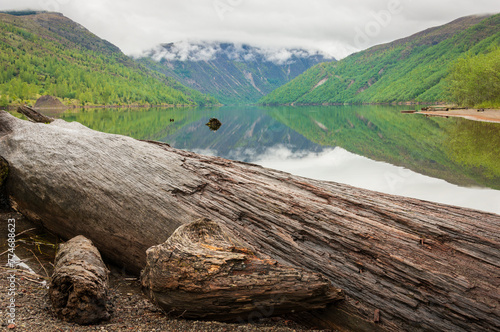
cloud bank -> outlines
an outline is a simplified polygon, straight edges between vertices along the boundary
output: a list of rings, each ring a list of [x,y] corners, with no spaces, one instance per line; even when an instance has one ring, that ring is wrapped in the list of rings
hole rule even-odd
[[[84,1],[68,0],[3,0],[0,4],[0,10],[21,9],[32,9],[58,11],[81,24],[99,36],[118,46],[127,54],[138,54],[159,44],[188,40],[223,41],[275,48],[304,48],[312,51],[317,50],[341,58],[359,49],[405,37],[433,26],[444,24],[460,17],[475,14],[500,12],[500,2],[496,0],[478,0],[474,1],[456,0],[431,1],[427,0],[359,0],[350,2],[337,0],[193,0],[133,0],[88,0]]]
[[[157,62],[164,60],[171,61],[209,61],[214,60],[218,57],[226,57],[231,60],[244,62],[255,61],[265,61],[274,63],[278,65],[290,64],[301,58],[306,58],[320,55],[330,59],[330,56],[319,51],[310,51],[302,49],[273,48],[271,47],[253,47],[245,44],[241,44],[201,41],[194,42],[192,41],[182,41],[174,43],[161,44],[149,50],[143,52],[140,56],[150,57]]]

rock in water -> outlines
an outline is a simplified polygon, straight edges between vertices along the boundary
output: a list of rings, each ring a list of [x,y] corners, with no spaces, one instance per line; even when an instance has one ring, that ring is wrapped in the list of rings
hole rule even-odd
[[[218,119],[214,118],[210,118],[208,123],[206,124],[212,131],[216,131],[221,127],[222,123]]]
[[[110,315],[108,303],[108,276],[109,272],[102,260],[101,255],[92,242],[83,236],[77,236],[62,245],[55,258],[55,266],[49,289],[49,297],[56,315],[61,319],[83,325],[88,324],[94,324],[100,321],[109,319]]]
[[[166,312],[192,319],[210,319],[226,321],[244,321],[287,313],[323,308],[329,303],[343,299],[342,291],[332,286],[328,279],[317,273],[280,264],[274,260],[255,254],[250,248],[241,245],[215,222],[203,218],[178,228],[165,243],[150,248],[147,252],[147,264],[142,274],[142,284],[151,299],[163,308]]]

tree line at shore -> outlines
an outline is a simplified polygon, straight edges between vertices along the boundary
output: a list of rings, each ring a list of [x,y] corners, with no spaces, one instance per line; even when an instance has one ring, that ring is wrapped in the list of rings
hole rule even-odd
[[[451,98],[458,104],[469,107],[496,108],[500,107],[500,48],[496,48],[492,52],[475,56],[469,56],[458,60],[452,67],[449,78]]]

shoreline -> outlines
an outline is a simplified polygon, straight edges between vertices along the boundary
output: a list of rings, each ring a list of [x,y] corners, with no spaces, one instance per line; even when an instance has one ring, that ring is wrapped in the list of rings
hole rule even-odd
[[[37,110],[42,111],[51,110],[49,111],[58,110],[79,109],[91,109],[114,108],[118,109],[121,108],[181,108],[204,107],[219,107],[225,105],[219,104],[209,104],[201,106],[200,105],[182,104],[170,105],[172,104],[162,104],[158,105],[146,104],[143,105],[139,104],[132,104],[128,105],[65,105],[62,107],[31,107]],[[11,105],[0,107],[0,110],[11,111],[15,111],[19,107],[25,105],[19,105]]]
[[[447,110],[437,111],[418,111],[413,114],[422,114],[426,116],[451,117],[458,117],[463,118],[468,120],[484,122],[495,123],[500,123],[500,109],[484,109],[484,111],[478,111],[478,109],[454,109],[446,111]]]

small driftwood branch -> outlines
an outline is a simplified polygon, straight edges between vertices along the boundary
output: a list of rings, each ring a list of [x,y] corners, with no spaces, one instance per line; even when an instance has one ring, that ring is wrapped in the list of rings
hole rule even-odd
[[[55,260],[56,263],[49,288],[49,297],[56,315],[61,319],[79,324],[93,324],[110,318],[110,309],[108,303],[108,276],[109,272],[104,264],[98,251],[94,246],[91,241],[82,236],[78,236],[61,245]]]
[[[20,106],[17,111],[25,116],[32,121],[38,123],[52,123],[55,119],[44,115],[37,111],[25,105],[26,106]]]

